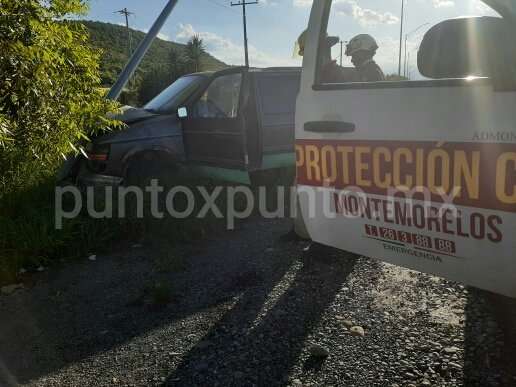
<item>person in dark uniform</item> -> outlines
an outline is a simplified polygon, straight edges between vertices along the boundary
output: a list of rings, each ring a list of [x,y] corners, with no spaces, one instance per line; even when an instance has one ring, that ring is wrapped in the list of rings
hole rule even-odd
[[[336,36],[330,36],[326,33],[325,48],[323,58],[322,83],[344,83],[348,81],[343,67],[337,64],[337,60],[332,60],[331,48],[340,41],[340,38]],[[296,51],[294,57],[301,57],[304,55],[304,51],[306,44],[306,39],[307,29],[300,34],[296,46]]]
[[[346,46],[345,56],[351,56],[351,61],[357,70],[358,74],[358,78],[360,82],[374,82],[385,81],[386,78],[383,72],[373,59],[379,46],[372,36],[365,34],[360,34],[352,39]]]

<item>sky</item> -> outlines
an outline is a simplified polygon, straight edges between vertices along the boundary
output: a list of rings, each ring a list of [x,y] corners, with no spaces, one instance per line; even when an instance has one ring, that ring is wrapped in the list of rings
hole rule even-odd
[[[228,64],[244,65],[244,54],[242,6],[231,6],[231,0],[180,0],[158,36],[162,39],[184,43],[194,34],[200,34],[210,54]],[[246,6],[250,66],[258,67],[281,66],[300,66],[301,62],[292,58],[295,43],[299,35],[307,26],[313,0],[259,0],[258,4]],[[346,42],[356,35],[364,33],[372,35],[379,44],[376,60],[386,74],[398,73],[401,9],[401,0],[334,0],[328,28],[329,34],[338,36]],[[479,0],[405,0],[404,27],[402,42],[404,47],[405,36],[422,25],[407,41],[407,54],[410,53],[410,71],[415,80],[418,76],[416,62],[416,51],[425,32],[432,26],[444,20],[467,15],[499,16]],[[85,19],[125,25],[125,16],[116,12],[125,8],[135,14],[129,16],[129,27],[147,32],[169,0],[97,0],[90,3],[91,10]],[[333,57],[340,61],[340,44],[333,48]],[[342,65],[351,67],[350,58],[344,56]]]

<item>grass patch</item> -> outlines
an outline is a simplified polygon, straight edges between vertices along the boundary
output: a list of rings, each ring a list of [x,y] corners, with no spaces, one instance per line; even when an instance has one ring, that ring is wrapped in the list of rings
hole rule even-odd
[[[3,196],[0,201],[0,286],[11,284],[21,279],[20,268],[30,270],[62,258],[84,257],[89,253],[100,254],[118,245],[130,246],[136,244],[157,248],[163,252],[156,261],[159,272],[170,273],[184,268],[184,256],[176,249],[180,245],[193,242],[206,235],[227,233],[228,184],[206,179],[192,179],[177,183],[191,189],[194,196],[194,209],[191,215],[183,219],[175,218],[169,214],[165,195],[160,195],[156,210],[164,214],[161,218],[154,218],[149,194],[144,194],[143,217],[139,217],[137,211],[137,197],[132,192],[125,196],[125,217],[118,217],[118,200],[116,187],[112,190],[113,194],[110,199],[113,211],[113,217],[94,218],[89,215],[86,195],[83,194],[82,211],[73,219],[63,219],[62,228],[58,230],[55,226],[55,193],[54,180],[50,179],[17,195],[16,198]],[[290,197],[289,189],[293,178],[293,168],[285,168],[284,170],[270,171],[263,176],[263,184],[266,188],[267,200],[266,208],[273,210],[278,209],[277,186],[285,186],[285,194],[283,204],[288,205]],[[210,195],[217,186],[226,186],[215,199],[215,204],[224,216],[220,218],[210,209],[203,218],[196,218],[207,202],[199,190],[197,186],[203,186]],[[105,210],[107,200],[105,187],[97,187],[93,208],[100,213]],[[173,206],[178,213],[187,208],[188,200],[184,194],[179,193],[174,196]],[[235,197],[235,210],[242,213],[247,207],[247,197],[242,193],[237,193]],[[63,198],[63,211],[70,212],[75,206],[73,195],[67,193]],[[258,193],[255,190],[255,206],[251,217],[259,216]],[[245,220],[235,218],[235,229]]]
[[[129,307],[134,307],[147,306],[153,309],[159,309],[163,308],[170,303],[176,300],[176,295],[173,287],[169,286],[169,285],[159,282],[149,286],[145,288],[143,292],[131,299],[125,305]]]
[[[19,213],[15,216],[8,217],[0,220],[5,225],[5,230],[2,234],[2,240],[4,245],[8,246],[11,252],[13,261],[18,271],[23,265],[38,266],[43,265],[60,255],[60,253],[70,249],[70,245],[77,234],[76,225],[74,220],[68,219],[64,222],[62,229],[56,229],[54,224],[53,213],[53,209],[49,206],[38,207],[25,203],[21,208]]]
[[[164,273],[169,274],[181,270],[185,267],[184,257],[184,253],[179,251],[166,251],[168,250],[162,252],[156,260],[156,264],[160,273]]]
[[[157,283],[148,287],[145,292],[145,296],[144,303],[149,306],[153,308],[162,308],[164,307],[175,299],[175,293],[172,287],[162,283]]]

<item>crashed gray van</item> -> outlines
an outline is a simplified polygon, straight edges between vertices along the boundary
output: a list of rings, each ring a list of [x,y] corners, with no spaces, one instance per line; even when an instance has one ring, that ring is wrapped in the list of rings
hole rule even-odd
[[[205,176],[248,185],[254,172],[295,165],[294,146],[294,128],[296,99],[300,88],[301,68],[284,68],[248,69],[243,66],[221,71],[192,74],[180,78],[142,108],[123,107],[124,114],[112,117],[128,125],[123,129],[109,132],[92,139],[85,145],[85,155],[80,155],[63,166],[58,179],[62,184],[95,185],[116,185],[144,179],[156,178],[161,182],[171,184],[178,175]],[[346,68],[351,77],[355,69]]]

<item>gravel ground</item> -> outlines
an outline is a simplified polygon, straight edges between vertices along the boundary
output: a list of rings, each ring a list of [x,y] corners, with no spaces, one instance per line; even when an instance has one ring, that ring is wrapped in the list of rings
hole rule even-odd
[[[130,248],[119,254],[65,263],[33,275],[33,284],[0,299],[0,386],[367,386],[516,386],[516,340],[506,335],[514,323],[509,322],[507,310],[516,310],[516,301],[466,287],[462,285],[343,252],[321,259],[305,259],[298,254],[302,244],[277,244],[278,235],[289,229],[289,220],[251,220],[241,232],[227,236],[212,237],[194,246],[185,247],[185,269],[171,274],[159,273],[153,252],[142,248]],[[174,285],[177,300],[160,310],[135,301],[147,286],[158,282]],[[497,313],[497,304],[503,305],[503,313]]]

